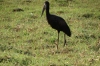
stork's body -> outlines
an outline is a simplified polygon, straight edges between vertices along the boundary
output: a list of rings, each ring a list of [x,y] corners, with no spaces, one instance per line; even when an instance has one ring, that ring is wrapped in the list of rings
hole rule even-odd
[[[66,43],[65,34],[66,34],[70,37],[71,36],[71,32],[70,29],[63,18],[60,17],[55,15],[51,15],[49,11],[49,2],[47,1],[46,0],[42,13],[43,14],[45,8],[46,10],[46,15],[47,21],[54,30],[55,28],[58,32],[58,41],[59,43],[59,35],[60,31],[63,31],[65,33],[64,36],[64,46]],[[58,44],[57,45],[57,50],[58,48]]]
[[[65,21],[65,20],[60,17],[53,15],[49,15],[48,17],[47,15],[47,20],[51,27],[55,29],[59,32],[62,31],[69,36],[71,36],[71,34],[70,30]]]

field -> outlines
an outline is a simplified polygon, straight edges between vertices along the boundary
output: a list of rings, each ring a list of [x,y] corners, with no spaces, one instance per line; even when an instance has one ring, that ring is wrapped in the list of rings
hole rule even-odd
[[[0,0],[0,66],[99,66],[100,64],[100,0],[49,0],[50,4],[50,13],[53,14],[60,16],[65,19],[71,30],[72,34],[72,36],[70,37],[66,36],[67,42],[67,44],[64,48],[63,45],[63,32],[60,32],[59,49],[57,50],[56,48],[57,36],[57,31],[51,28],[49,24],[48,23],[47,24],[45,12],[41,18],[41,14],[44,3],[45,0]]]

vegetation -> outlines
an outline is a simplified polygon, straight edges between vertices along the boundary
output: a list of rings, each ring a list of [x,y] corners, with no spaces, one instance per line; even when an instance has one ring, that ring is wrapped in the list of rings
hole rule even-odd
[[[70,26],[72,32],[72,36],[70,37],[66,36],[67,40],[67,46],[63,47],[63,34],[62,32],[60,33],[59,50],[56,49],[56,45],[55,45],[57,37],[57,32],[48,25],[45,14],[41,18],[42,5],[43,7],[44,1],[42,0],[0,0],[0,66],[2,65],[3,66],[99,66],[100,64],[100,6],[100,1],[98,0],[49,0],[50,4],[50,13],[58,15],[64,18],[69,26]]]

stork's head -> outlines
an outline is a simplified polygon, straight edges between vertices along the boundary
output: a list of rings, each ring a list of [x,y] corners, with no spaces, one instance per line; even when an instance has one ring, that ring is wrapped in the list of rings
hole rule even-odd
[[[41,17],[43,15],[44,11],[44,10],[48,9],[49,11],[49,2],[47,1],[45,1],[42,12]]]

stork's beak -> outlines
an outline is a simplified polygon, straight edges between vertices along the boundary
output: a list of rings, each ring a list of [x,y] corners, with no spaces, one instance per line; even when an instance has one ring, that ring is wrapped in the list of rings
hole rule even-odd
[[[45,3],[44,5],[41,16],[41,18],[43,14],[45,9]]]

